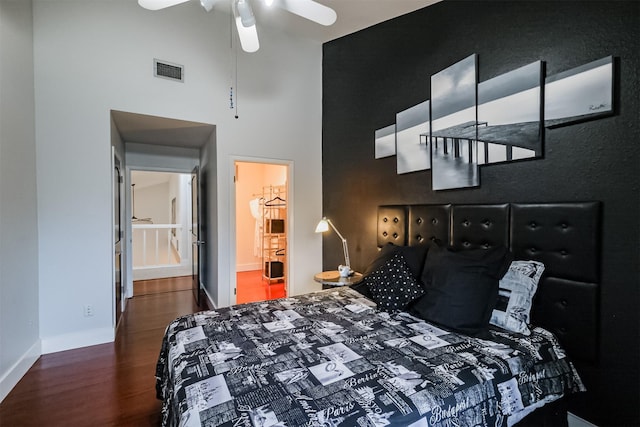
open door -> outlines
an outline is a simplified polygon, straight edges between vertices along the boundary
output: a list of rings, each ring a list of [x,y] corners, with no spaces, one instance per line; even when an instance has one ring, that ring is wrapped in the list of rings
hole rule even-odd
[[[192,214],[191,228],[192,250],[192,288],[194,297],[197,305],[200,306],[200,247],[204,242],[200,240],[200,215],[199,208],[200,204],[198,172],[198,167],[193,169],[191,176],[191,192]]]
[[[245,161],[234,159],[235,222],[235,272],[231,272],[236,275],[235,304],[281,298],[286,297],[289,278],[289,254],[287,250],[289,238],[289,195],[288,191],[290,180],[288,163],[282,161],[265,159]]]
[[[122,197],[122,184],[123,180],[121,170],[121,163],[114,150],[113,157],[114,164],[113,177],[113,214],[114,270],[114,291],[115,299],[114,304],[115,308],[114,319],[114,324],[117,328],[122,312],[122,290],[123,282],[122,278],[123,274],[122,265],[122,240],[123,234],[121,205]]]

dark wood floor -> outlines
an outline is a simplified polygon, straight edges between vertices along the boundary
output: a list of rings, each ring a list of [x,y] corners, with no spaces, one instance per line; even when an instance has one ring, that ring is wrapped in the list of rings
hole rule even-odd
[[[130,299],[115,342],[73,350],[43,355],[21,380],[0,405],[0,426],[14,427],[31,426],[158,426],[160,417],[160,402],[155,397],[155,366],[165,328],[169,322],[178,316],[199,310],[190,290],[144,294]]]
[[[192,276],[183,276],[179,277],[158,279],[138,280],[134,282],[134,290],[133,295],[137,296],[167,292],[172,292],[192,289]]]

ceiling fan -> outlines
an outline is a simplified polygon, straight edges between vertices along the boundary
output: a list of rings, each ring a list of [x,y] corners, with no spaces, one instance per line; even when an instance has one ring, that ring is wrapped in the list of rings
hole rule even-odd
[[[337,20],[337,14],[333,9],[318,2],[313,0],[261,0],[268,6],[274,5],[304,18],[325,26],[330,26]],[[235,20],[236,26],[242,49],[247,52],[256,52],[259,48],[259,42],[256,27],[256,21],[249,0],[226,0],[231,2],[231,7]],[[159,10],[186,2],[191,0],[138,0],[138,4],[142,7],[149,10]],[[207,12],[211,11],[216,3],[221,0],[200,0],[200,3]]]

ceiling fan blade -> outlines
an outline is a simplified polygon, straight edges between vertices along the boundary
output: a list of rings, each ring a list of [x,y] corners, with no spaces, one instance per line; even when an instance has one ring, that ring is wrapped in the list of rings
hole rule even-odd
[[[337,16],[336,12],[331,8],[312,0],[280,0],[275,3],[282,8],[290,12],[317,23],[325,26],[329,26],[336,22]]]
[[[189,1],[190,0],[138,0],[138,4],[142,7],[149,10],[159,10]]]
[[[256,26],[255,24],[245,27],[242,22],[242,19],[239,14],[236,6],[237,2],[234,1],[233,8],[232,6],[234,16],[239,39],[243,50],[246,52],[251,53],[256,52],[259,48],[259,43]]]

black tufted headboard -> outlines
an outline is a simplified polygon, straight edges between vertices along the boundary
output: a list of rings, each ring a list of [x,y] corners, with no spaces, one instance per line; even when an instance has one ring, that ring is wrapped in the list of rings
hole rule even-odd
[[[378,220],[377,243],[380,247],[390,242],[399,245],[415,245],[437,239],[459,249],[488,248],[503,244],[513,252],[515,259],[542,261],[545,265],[545,272],[538,287],[531,314],[532,322],[553,332],[573,359],[595,362],[598,356],[598,331],[600,264],[600,230],[601,202],[581,202],[577,203],[487,204],[463,205],[387,205],[378,207]]]

